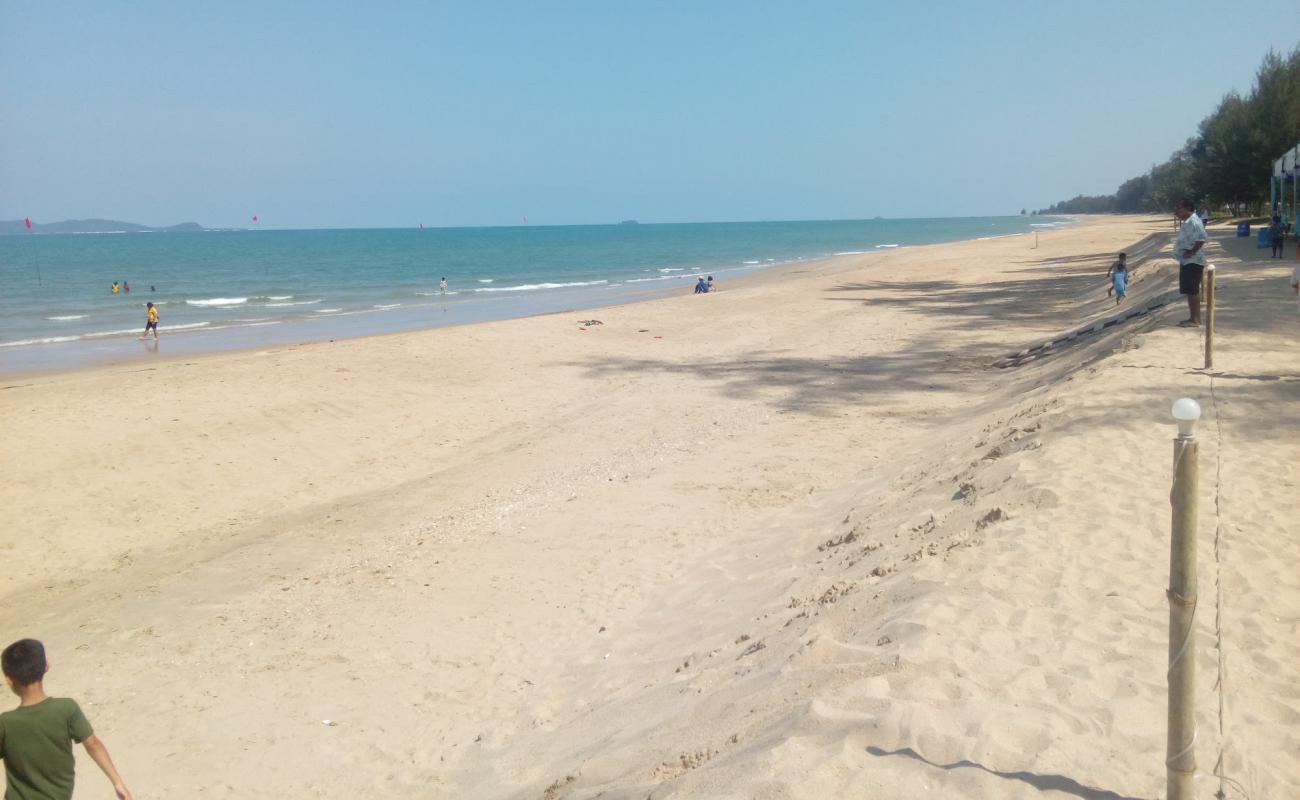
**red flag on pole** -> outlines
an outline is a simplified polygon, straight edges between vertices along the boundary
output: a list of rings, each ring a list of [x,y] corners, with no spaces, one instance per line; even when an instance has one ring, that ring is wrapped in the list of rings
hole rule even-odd
[[[28,230],[32,229],[32,223],[30,219],[31,218],[25,218],[25,225]]]
[[[258,217],[257,215],[253,215],[251,219],[252,219],[253,222],[258,222]]]

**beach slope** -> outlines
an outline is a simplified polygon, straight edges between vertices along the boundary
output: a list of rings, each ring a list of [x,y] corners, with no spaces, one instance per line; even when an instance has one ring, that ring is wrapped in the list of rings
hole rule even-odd
[[[1203,371],[1200,333],[1180,328],[1168,219],[1111,217],[1033,236],[932,246],[790,266],[704,295],[450,329],[3,379],[0,631],[44,639],[55,663],[46,688],[80,700],[138,797],[813,798],[838,797],[1155,797],[1163,792],[1171,400],[1186,394],[1201,402],[1198,764],[1266,797],[1300,792],[1300,638],[1300,540],[1290,508],[1300,482],[1293,306],[1284,269],[1217,231],[1209,252],[1221,269],[1217,369]],[[1105,267],[1124,248],[1135,271],[1126,306],[1106,299]],[[99,779],[83,761],[82,790]]]

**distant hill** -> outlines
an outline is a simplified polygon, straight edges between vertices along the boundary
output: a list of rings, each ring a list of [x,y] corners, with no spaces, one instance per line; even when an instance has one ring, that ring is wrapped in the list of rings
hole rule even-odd
[[[98,219],[69,220],[51,223],[33,223],[30,232],[26,227],[24,219],[17,220],[0,220],[0,235],[19,235],[31,233],[45,234],[93,233],[142,232],[186,232],[203,231],[204,227],[194,222],[188,222],[166,227],[154,227],[112,220]]]

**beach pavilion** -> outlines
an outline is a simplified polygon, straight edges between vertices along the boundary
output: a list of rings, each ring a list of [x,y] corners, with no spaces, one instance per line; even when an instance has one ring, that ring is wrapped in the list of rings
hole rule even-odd
[[[1270,187],[1270,209],[1277,209],[1284,219],[1290,218],[1293,224],[1292,231],[1300,231],[1300,208],[1297,204],[1298,194],[1297,189],[1300,182],[1300,142],[1274,161]],[[1290,215],[1285,213],[1288,183],[1290,187]]]

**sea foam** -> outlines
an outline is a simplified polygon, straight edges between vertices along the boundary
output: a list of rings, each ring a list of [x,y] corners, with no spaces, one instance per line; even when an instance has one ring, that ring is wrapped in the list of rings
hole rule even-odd
[[[235,298],[214,298],[199,300],[186,300],[186,305],[199,306],[230,306],[242,304],[248,301],[248,297],[239,297]]]
[[[608,284],[607,280],[560,283],[551,283],[529,284],[507,287],[486,287],[475,289],[475,292],[531,291],[549,289],[572,287],[601,285]]]
[[[315,299],[315,300],[291,302],[284,302],[268,303],[264,306],[268,308],[275,307],[286,307],[315,304],[323,301],[323,299]]]

